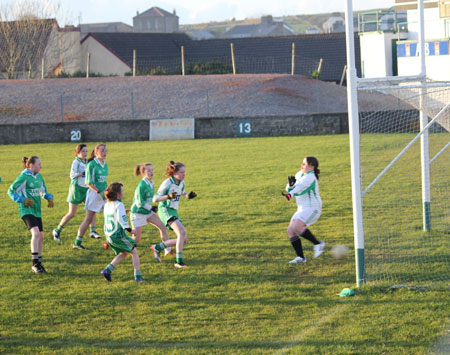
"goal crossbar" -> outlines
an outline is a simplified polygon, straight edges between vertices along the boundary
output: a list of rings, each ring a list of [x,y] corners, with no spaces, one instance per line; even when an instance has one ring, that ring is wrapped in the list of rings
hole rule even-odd
[[[423,134],[423,133],[427,131],[430,126],[445,113],[447,109],[450,105],[450,102],[445,105],[437,115],[418,133],[410,142],[383,170],[368,186],[362,193],[363,197],[378,181],[397,161]]]

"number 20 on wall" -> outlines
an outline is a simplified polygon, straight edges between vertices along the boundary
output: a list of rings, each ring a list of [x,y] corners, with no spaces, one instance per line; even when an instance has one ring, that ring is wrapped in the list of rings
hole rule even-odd
[[[251,136],[251,122],[249,121],[237,121],[237,136]]]

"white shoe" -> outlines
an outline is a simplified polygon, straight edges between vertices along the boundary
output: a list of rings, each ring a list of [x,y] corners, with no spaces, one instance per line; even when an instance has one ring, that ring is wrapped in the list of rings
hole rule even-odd
[[[325,243],[323,242],[319,242],[321,243],[313,246],[314,254],[314,258],[316,258],[320,256],[323,252],[325,247]]]
[[[55,228],[52,232],[53,238],[56,242],[60,242],[60,233],[57,232]]]
[[[306,258],[304,258],[297,256],[296,258],[290,261],[289,260],[289,264],[304,263],[306,263],[307,259],[306,261]]]
[[[95,239],[101,239],[101,235],[100,235],[96,232],[92,232],[88,235],[92,238]]]
[[[174,255],[176,253],[170,248],[172,247],[166,247],[168,248],[164,249],[164,256],[170,255]]]

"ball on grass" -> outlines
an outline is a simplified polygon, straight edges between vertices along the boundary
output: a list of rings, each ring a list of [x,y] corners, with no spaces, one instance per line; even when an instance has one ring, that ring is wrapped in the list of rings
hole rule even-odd
[[[347,246],[343,245],[337,245],[332,247],[331,252],[332,256],[336,259],[340,260],[346,258],[349,253],[349,249]]]

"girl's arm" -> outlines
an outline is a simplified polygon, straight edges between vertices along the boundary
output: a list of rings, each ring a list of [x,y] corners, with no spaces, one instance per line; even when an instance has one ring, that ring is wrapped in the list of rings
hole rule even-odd
[[[168,194],[171,183],[169,179],[167,179],[167,180],[163,182],[159,188],[157,193],[153,198],[153,202],[161,202],[165,201],[170,198],[169,197]]]
[[[294,196],[299,194],[310,187],[313,182],[315,178],[313,174],[307,174],[297,181],[295,185],[291,187],[287,186],[286,189],[290,195]]]
[[[25,181],[25,176],[21,174],[13,183],[9,188],[7,193],[12,200],[17,203],[25,203],[25,197],[18,194],[18,191],[25,189],[26,179]]]
[[[97,193],[100,193],[100,190],[93,184],[86,184],[86,186],[90,188],[92,190]]]

